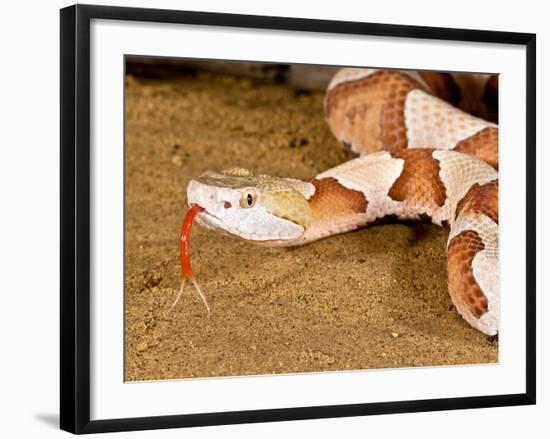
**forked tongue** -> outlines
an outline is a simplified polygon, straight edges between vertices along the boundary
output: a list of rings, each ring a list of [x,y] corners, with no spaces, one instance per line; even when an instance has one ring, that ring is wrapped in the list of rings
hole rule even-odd
[[[194,203],[187,212],[183,221],[182,228],[180,234],[180,255],[181,263],[182,283],[176,299],[168,311],[169,312],[174,308],[180,299],[184,289],[186,279],[190,280],[199,296],[202,300],[209,314],[211,311],[206,299],[192,272],[190,260],[189,247],[191,228],[196,215],[205,209]]]

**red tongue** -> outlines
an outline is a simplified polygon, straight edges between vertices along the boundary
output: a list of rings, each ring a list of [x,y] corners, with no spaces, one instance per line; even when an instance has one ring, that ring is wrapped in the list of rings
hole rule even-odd
[[[194,286],[198,294],[202,300],[209,313],[210,313],[210,308],[207,301],[194,277],[191,267],[189,251],[189,247],[191,228],[196,215],[205,209],[194,203],[189,209],[185,216],[180,234],[180,255],[181,265],[182,281],[180,290],[176,299],[169,310],[170,312],[178,302],[182,294],[185,284],[186,279],[189,279]]]
[[[194,203],[185,216],[180,235],[180,252],[181,266],[182,278],[184,281],[186,277],[194,278],[191,268],[189,252],[189,245],[191,228],[196,215],[205,209]]]

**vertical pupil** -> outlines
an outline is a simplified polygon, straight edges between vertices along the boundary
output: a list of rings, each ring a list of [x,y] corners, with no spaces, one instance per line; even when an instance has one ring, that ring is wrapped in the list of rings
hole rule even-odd
[[[247,202],[249,206],[251,206],[253,201],[252,196],[253,195],[249,194],[247,196]]]

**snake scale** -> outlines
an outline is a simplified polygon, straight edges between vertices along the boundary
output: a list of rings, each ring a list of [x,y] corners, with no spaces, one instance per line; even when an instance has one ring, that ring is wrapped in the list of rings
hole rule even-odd
[[[449,73],[347,68],[338,71],[328,86],[324,102],[326,120],[335,137],[358,157],[307,180],[256,174],[246,169],[236,168],[219,172],[209,171],[190,181],[187,189],[188,205],[199,205],[203,209],[197,216],[198,223],[211,229],[238,237],[252,243],[270,246],[299,246],[333,235],[358,229],[386,219],[430,221],[435,224],[449,227],[447,250],[448,289],[456,309],[470,325],[488,335],[497,335],[499,326],[498,202],[498,125],[463,111],[456,106],[466,94]],[[480,97],[495,96],[498,83],[493,75],[481,78]]]

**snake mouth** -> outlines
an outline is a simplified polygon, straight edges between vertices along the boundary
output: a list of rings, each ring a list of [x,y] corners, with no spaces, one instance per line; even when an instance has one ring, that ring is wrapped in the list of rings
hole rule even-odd
[[[197,214],[196,221],[201,225],[213,230],[225,230],[226,226],[219,218],[214,215],[210,213],[205,209],[205,210]]]
[[[199,225],[223,235],[236,238],[254,244],[281,247],[290,245],[289,241],[293,241],[296,237],[292,237],[292,239],[279,236],[262,236],[256,233],[248,233],[235,227],[233,227],[205,209],[204,211],[199,212],[195,218],[195,220]]]
[[[229,226],[214,215],[204,211],[197,214],[195,220],[198,224],[219,234],[230,237],[237,238],[248,243],[262,246],[279,247],[288,247],[295,240],[280,239],[269,237],[261,237],[255,234],[248,234],[240,231]]]
[[[227,236],[232,236],[237,237],[242,239],[246,239],[240,231],[230,226],[214,214],[210,212],[204,207],[197,203],[193,203],[189,205],[197,204],[205,210],[198,213],[195,220],[198,224],[209,229],[217,232]]]

